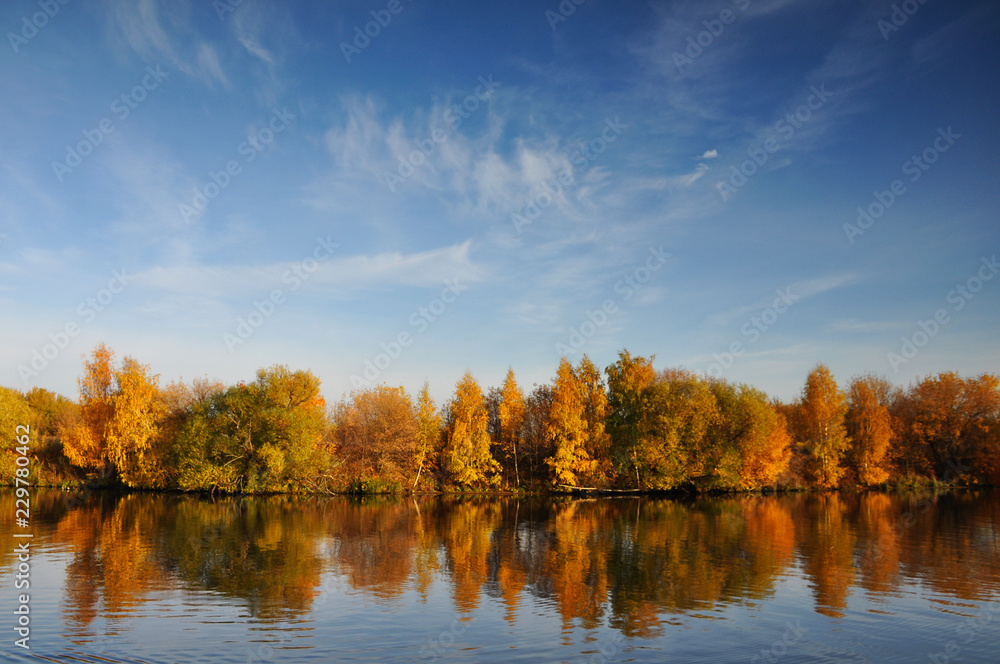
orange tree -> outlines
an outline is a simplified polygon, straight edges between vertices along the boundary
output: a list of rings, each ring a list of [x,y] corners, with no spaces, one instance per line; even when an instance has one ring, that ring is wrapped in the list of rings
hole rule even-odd
[[[79,380],[81,416],[82,421],[66,432],[63,438],[64,452],[70,461],[80,467],[97,471],[103,480],[119,480],[132,487],[163,487],[165,452],[154,445],[160,414],[158,376],[150,373],[149,368],[130,357],[125,357],[120,368],[114,367],[114,353],[101,343],[92,353],[91,360],[84,363],[84,375]]]
[[[500,465],[493,457],[490,451],[491,440],[488,431],[488,415],[481,388],[470,372],[466,372],[456,386],[456,392],[449,406],[447,421],[447,440],[442,454],[444,471],[455,485],[466,487],[496,486],[500,480]]]

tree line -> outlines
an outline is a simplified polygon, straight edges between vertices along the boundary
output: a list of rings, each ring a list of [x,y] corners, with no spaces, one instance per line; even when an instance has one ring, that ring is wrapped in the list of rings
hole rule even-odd
[[[753,387],[678,369],[655,370],[652,357],[633,356],[625,349],[602,373],[586,355],[575,365],[563,357],[553,380],[526,393],[510,369],[502,385],[484,391],[470,372],[465,372],[447,403],[437,407],[426,383],[415,398],[403,388],[384,385],[360,389],[328,405],[315,375],[281,365],[259,370],[254,381],[229,386],[205,379],[160,385],[159,376],[130,356],[117,363],[114,352],[101,343],[84,363],[77,402],[37,387],[26,393],[0,387],[0,424],[5,445],[0,455],[0,481],[11,483],[16,472],[13,437],[17,424],[31,424],[34,482],[62,486],[83,481],[102,486],[236,493],[298,492],[359,493],[454,490],[547,490],[568,488],[714,491],[863,487],[925,484],[1000,484],[1000,380],[990,373],[968,379],[950,371],[924,378],[904,389],[873,373],[856,377],[843,389],[822,363],[809,372],[799,398],[784,404]]]

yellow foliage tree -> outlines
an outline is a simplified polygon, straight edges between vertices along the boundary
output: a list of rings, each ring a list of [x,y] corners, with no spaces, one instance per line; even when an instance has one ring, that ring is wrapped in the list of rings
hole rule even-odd
[[[418,396],[417,409],[417,443],[419,458],[417,476],[412,486],[416,487],[421,472],[426,466],[429,471],[437,470],[441,450],[440,446],[442,425],[441,417],[429,392],[429,384],[425,382]]]
[[[513,369],[509,369],[502,388],[499,409],[500,435],[500,447],[504,454],[512,460],[515,474],[515,487],[520,487],[520,481],[518,467],[518,445],[521,439],[522,430],[525,414],[525,404],[523,392],[516,382]]]
[[[576,369],[575,374],[584,406],[584,417],[587,426],[586,445],[587,454],[596,462],[592,474],[604,484],[612,475],[612,465],[610,461],[610,437],[606,430],[605,422],[608,414],[608,395],[600,372],[591,361],[589,356],[585,354]]]
[[[849,443],[844,423],[847,408],[846,397],[838,387],[829,369],[821,363],[809,373],[799,410],[800,436],[811,456],[811,470],[818,485],[829,488],[837,487],[844,470],[841,461]]]
[[[161,487],[163,454],[151,454],[150,442],[158,431],[159,403],[158,376],[150,373],[148,367],[126,356],[120,369],[114,368],[114,352],[100,343],[92,353],[91,360],[84,363],[84,374],[79,381],[82,422],[64,435],[64,452],[70,461],[80,467],[97,470],[103,479],[118,478],[130,486]]]
[[[13,484],[17,469],[16,460],[18,455],[14,449],[21,446],[18,441],[21,435],[28,435],[30,443],[27,447],[32,456],[35,452],[33,447],[38,439],[38,434],[36,428],[31,427],[32,414],[28,402],[20,392],[10,388],[0,387],[0,446],[0,482]]]
[[[151,443],[158,432],[159,409],[158,388],[158,376],[150,374],[148,365],[143,365],[127,356],[123,361],[122,368],[115,373],[116,391],[112,396],[111,405],[113,414],[106,432],[106,454],[109,461],[118,471],[123,481],[130,486],[162,486],[161,472],[163,465],[163,454],[152,447]]]
[[[580,476],[590,475],[596,467],[596,463],[587,451],[588,433],[588,424],[586,418],[586,406],[579,381],[567,359],[563,356],[559,366],[555,383],[549,421],[546,427],[546,435],[552,442],[554,454],[545,461],[553,471],[555,483],[561,485],[576,485]]]
[[[450,407],[446,446],[443,452],[444,469],[456,484],[467,487],[498,484],[500,465],[492,456],[490,449],[491,440],[488,431],[488,415],[481,389],[471,372],[467,371],[457,385],[456,392]]]

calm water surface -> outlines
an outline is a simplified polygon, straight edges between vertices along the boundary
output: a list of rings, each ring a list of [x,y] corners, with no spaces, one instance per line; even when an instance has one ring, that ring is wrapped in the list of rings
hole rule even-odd
[[[719,498],[685,501],[644,498],[581,500],[445,499],[207,498],[167,495],[88,495],[38,490],[31,499],[30,653],[15,646],[16,567],[13,493],[0,492],[4,546],[0,658],[76,662],[234,662],[260,664],[290,662],[1000,662],[1000,495],[985,492],[935,496],[839,495]]]

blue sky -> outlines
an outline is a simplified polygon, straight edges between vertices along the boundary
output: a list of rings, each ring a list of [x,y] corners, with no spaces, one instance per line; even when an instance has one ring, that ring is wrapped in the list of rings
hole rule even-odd
[[[901,384],[937,371],[1000,372],[1000,281],[994,259],[1000,252],[1000,133],[997,122],[1000,8],[988,2],[758,0],[671,2],[342,2],[6,1],[0,9],[0,141],[0,383],[23,390],[36,385],[74,396],[82,359],[100,341],[151,366],[164,382],[206,376],[234,383],[275,362],[315,371],[331,399],[368,380],[418,389],[426,378],[441,401],[468,367],[484,386],[499,385],[509,365],[526,386],[551,380],[561,354],[607,366],[623,347],[657,361],[752,384],[784,400],[797,395],[810,368],[824,361],[841,383],[870,370]]]

